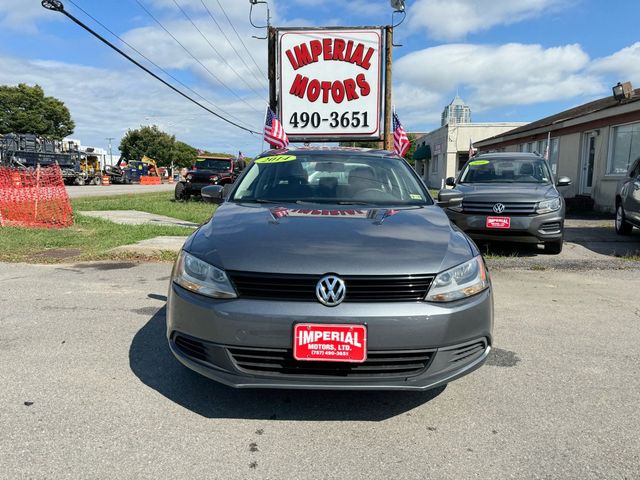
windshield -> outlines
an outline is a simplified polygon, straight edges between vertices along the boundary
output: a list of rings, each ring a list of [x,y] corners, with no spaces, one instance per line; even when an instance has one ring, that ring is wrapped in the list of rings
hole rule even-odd
[[[459,183],[535,183],[546,184],[550,183],[552,178],[546,163],[542,158],[510,158],[490,158],[474,160],[468,162],[461,173]]]
[[[282,202],[315,203],[383,205],[417,205],[432,204],[431,198],[408,165],[396,158],[383,158],[375,156],[346,154],[317,154],[305,152],[301,154],[282,155],[259,158],[253,163],[234,192],[231,200],[246,202]]]
[[[211,159],[197,159],[197,160],[195,165],[196,169],[203,169],[217,171],[221,172],[230,170],[232,164],[231,160]]]

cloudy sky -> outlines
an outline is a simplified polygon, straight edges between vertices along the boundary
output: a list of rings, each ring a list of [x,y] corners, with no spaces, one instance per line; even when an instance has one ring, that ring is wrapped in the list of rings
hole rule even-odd
[[[611,85],[628,79],[640,88],[640,39],[637,33],[640,1],[622,0],[614,3],[594,0],[407,0],[407,19],[396,31],[396,42],[404,45],[394,50],[394,103],[407,131],[426,131],[438,127],[441,110],[457,92],[472,108],[472,121],[531,121],[611,93]],[[77,126],[74,136],[87,145],[106,147],[106,137],[115,137],[115,145],[127,129],[153,123],[198,148],[254,155],[263,149],[262,138],[227,124],[191,104],[107,48],[61,14],[44,10],[38,0],[0,0],[0,84],[40,84],[48,94],[62,99],[70,109]],[[67,10],[146,65],[216,111],[251,129],[261,130],[267,97],[266,64],[266,42],[251,37],[265,33],[250,26],[248,0],[62,0]],[[269,0],[270,12],[274,26],[380,25],[390,23],[391,11],[388,0]],[[267,15],[264,4],[254,8],[254,23],[264,24]],[[170,79],[130,48],[132,47],[174,77]],[[97,23],[96,19],[127,43],[128,47]]]

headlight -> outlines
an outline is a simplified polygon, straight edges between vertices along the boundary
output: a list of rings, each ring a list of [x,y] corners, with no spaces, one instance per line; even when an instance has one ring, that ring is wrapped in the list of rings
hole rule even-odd
[[[552,199],[539,202],[537,207],[536,212],[540,214],[555,211],[561,208],[561,202],[559,197],[557,197]]]
[[[489,287],[489,282],[485,265],[481,256],[478,256],[460,265],[446,271],[439,273],[434,280],[425,299],[426,301],[439,302],[447,302],[472,296],[483,291]]]
[[[238,297],[236,293],[224,271],[205,262],[182,250],[176,262],[173,274],[173,281],[182,287],[193,292],[215,298],[226,299]]]
[[[217,176],[210,176],[209,179],[210,181],[215,182],[219,180],[219,177]]]
[[[187,182],[188,181],[191,181],[193,177],[193,175],[192,174],[188,174],[186,177]]]

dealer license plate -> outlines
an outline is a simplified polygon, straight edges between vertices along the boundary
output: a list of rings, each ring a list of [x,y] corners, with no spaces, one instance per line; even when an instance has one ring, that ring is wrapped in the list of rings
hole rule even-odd
[[[360,363],[365,361],[367,356],[366,339],[366,326],[362,325],[334,324],[311,324],[299,323],[294,326],[293,356],[296,360],[305,361],[324,361]]]
[[[486,217],[486,228],[497,229],[509,229],[511,220],[510,217]]]

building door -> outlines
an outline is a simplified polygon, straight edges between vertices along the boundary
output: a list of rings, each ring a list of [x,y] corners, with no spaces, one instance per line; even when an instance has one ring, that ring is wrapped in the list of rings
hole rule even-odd
[[[584,135],[582,152],[580,177],[580,194],[587,195],[591,195],[594,171],[596,134],[593,131]]]

